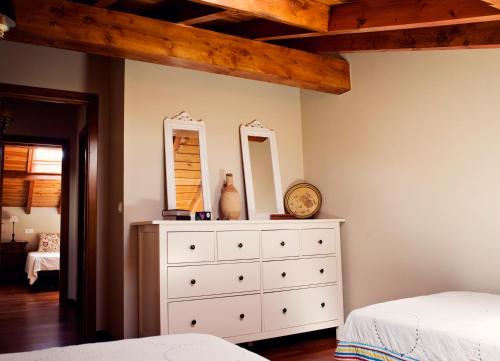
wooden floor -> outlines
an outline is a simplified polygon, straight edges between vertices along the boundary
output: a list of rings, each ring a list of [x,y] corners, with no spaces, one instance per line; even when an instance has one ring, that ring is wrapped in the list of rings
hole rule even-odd
[[[78,322],[75,309],[69,306],[64,312],[59,306],[59,296],[57,291],[35,291],[23,285],[0,285],[0,353],[28,351],[58,346],[76,344],[80,342]]]
[[[272,361],[334,361],[334,354],[337,343],[334,330],[325,330],[316,332],[266,340],[257,342],[250,346],[245,347],[248,349]]]
[[[59,306],[59,296],[57,291],[34,291],[26,286],[12,285],[0,285],[0,353],[20,352],[76,344],[80,342],[79,330],[76,309],[68,308],[63,311]],[[273,339],[256,342],[251,345],[241,345],[273,361],[333,361],[336,344],[335,333],[332,329],[317,332]]]

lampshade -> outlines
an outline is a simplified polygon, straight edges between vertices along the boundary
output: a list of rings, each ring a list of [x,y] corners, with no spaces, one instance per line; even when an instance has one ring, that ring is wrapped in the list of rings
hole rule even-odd
[[[3,38],[4,33],[8,31],[12,28],[16,26],[16,22],[15,9],[13,4],[11,0],[1,0],[0,3],[0,38]]]
[[[12,223],[18,223],[19,221],[19,220],[18,216],[12,216],[9,218],[9,222]]]

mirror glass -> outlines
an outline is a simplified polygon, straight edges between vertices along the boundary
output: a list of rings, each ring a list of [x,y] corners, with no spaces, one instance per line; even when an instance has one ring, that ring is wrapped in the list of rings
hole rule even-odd
[[[275,189],[270,138],[258,136],[248,136],[248,142],[254,195],[255,207],[255,213],[277,213]]]
[[[176,209],[184,210],[188,210],[192,213],[204,210],[201,170],[201,162],[200,151],[199,132],[190,130],[174,129],[172,133],[172,139],[174,162],[175,192],[176,194]]]

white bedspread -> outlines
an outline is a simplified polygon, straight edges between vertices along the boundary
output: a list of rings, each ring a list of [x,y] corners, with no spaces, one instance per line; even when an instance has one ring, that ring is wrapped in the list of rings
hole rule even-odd
[[[29,280],[31,286],[37,280],[39,271],[51,271],[60,269],[60,252],[29,252],[26,261],[25,271]]]
[[[0,361],[122,361],[264,361],[265,359],[240,347],[214,336],[197,334],[181,334],[173,335],[100,343],[72,346],[22,353],[0,355]]]
[[[350,314],[347,320],[340,339],[346,342],[354,342],[377,347],[396,353],[404,359],[415,359],[421,361],[500,361],[500,296],[491,294],[460,292],[451,292],[413,298],[372,305],[355,311]]]

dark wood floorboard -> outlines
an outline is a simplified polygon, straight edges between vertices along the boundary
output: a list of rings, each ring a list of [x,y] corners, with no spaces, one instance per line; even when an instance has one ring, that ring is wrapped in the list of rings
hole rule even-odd
[[[334,361],[334,354],[337,343],[334,330],[326,330],[321,331],[278,338],[256,342],[252,345],[242,345],[247,349],[273,361]]]
[[[6,353],[28,351],[60,346],[72,345],[80,343],[79,327],[76,309],[71,307],[59,308],[59,292],[43,289],[35,291],[27,286],[19,285],[0,285],[0,353]],[[333,361],[335,349],[337,344],[334,329],[260,341],[242,346],[273,361]]]
[[[0,285],[0,353],[6,353],[28,351],[60,346],[76,344],[80,342],[79,328],[76,307],[66,306],[63,311],[59,306],[59,295],[57,291],[41,289],[37,290],[24,285]]]

